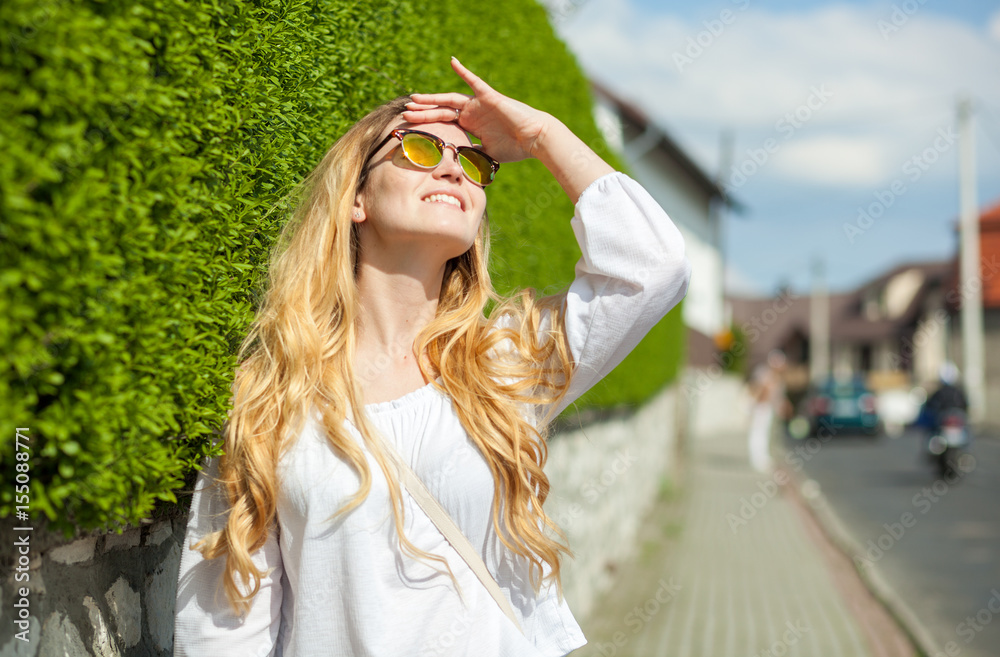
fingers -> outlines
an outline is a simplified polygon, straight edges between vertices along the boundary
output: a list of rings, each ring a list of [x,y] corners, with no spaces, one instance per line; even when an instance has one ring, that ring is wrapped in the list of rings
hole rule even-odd
[[[412,123],[457,121],[459,117],[455,110],[463,110],[476,95],[486,93],[495,94],[492,88],[458,61],[457,58],[452,57],[451,64],[456,73],[465,81],[474,92],[474,96],[458,93],[442,93],[428,94],[416,93],[410,94],[411,102],[407,103],[407,109],[403,113],[404,120]]]
[[[454,107],[460,109],[470,100],[469,96],[458,93],[447,93],[425,94],[415,93],[410,96],[414,103],[420,105],[433,107],[444,106]]]
[[[461,63],[454,55],[451,59],[451,65],[453,69],[469,86],[473,91],[477,95],[486,91],[493,90],[484,81],[473,73]]]
[[[469,98],[461,94],[445,93],[441,94],[413,94],[410,98],[416,98],[421,102],[413,101],[406,104],[406,108],[402,115],[405,120],[412,123],[457,121],[459,117],[458,110],[464,107],[468,102]]]
[[[430,109],[425,109],[407,110],[402,113],[402,118],[409,123],[454,122],[458,117],[455,108],[445,107],[437,107]]]
[[[456,73],[467,83],[474,92],[474,96],[458,93],[438,93],[430,94],[416,93],[410,94],[411,102],[406,105],[410,110],[425,110],[440,107],[452,107],[458,109],[464,109],[467,103],[476,96],[486,93],[495,93],[492,88],[460,63],[456,58],[452,57],[451,64]]]

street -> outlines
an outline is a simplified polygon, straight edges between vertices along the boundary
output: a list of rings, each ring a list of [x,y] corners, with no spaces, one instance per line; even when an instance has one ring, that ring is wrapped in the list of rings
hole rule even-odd
[[[924,460],[921,435],[910,429],[898,438],[837,435],[824,439],[786,440],[785,465],[816,482],[863,552],[853,556],[857,565],[876,564],[892,587],[928,629],[946,655],[996,657],[1000,650],[1000,440],[985,438],[976,439],[972,449],[975,460],[972,469],[951,483],[938,479],[932,464]]]

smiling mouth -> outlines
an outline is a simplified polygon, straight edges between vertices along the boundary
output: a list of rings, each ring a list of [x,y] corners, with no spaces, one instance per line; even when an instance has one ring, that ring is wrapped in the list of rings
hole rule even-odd
[[[462,202],[456,197],[446,194],[431,194],[423,199],[424,202],[435,203],[445,203],[456,207],[462,210]]]

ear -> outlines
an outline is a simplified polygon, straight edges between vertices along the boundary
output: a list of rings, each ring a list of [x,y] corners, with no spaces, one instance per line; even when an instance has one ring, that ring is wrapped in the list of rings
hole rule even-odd
[[[363,200],[360,194],[356,196],[352,209],[351,214],[352,221],[359,224],[365,221],[366,217],[366,214]]]

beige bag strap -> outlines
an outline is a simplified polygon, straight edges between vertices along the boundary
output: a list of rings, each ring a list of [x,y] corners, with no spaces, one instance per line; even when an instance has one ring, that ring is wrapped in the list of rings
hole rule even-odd
[[[400,482],[453,547],[466,562],[482,583],[505,614],[523,635],[523,631],[508,600],[489,571],[481,557],[446,510],[427,488],[419,477],[388,440],[382,439],[381,444],[385,446],[387,453],[399,472]],[[347,413],[348,419],[353,422],[353,410],[348,406]]]

